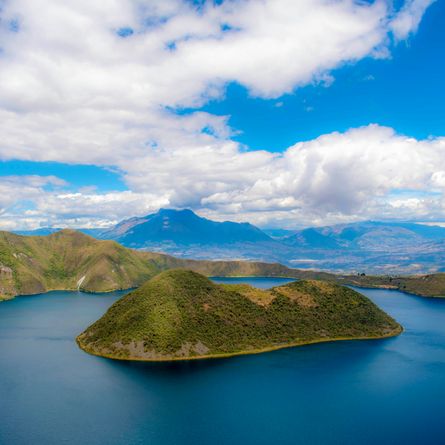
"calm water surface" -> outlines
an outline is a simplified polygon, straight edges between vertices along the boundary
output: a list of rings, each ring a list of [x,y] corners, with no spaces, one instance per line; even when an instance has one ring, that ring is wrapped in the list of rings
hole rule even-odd
[[[397,338],[374,341],[356,341],[314,345],[277,351],[259,355],[187,363],[157,364],[118,362],[91,356],[79,350],[74,341],[75,336],[96,319],[123,293],[100,295],[60,292],[21,298],[0,304],[0,445],[30,445],[75,444],[90,445],[175,444],[205,445],[222,444],[361,444],[445,444],[445,300],[422,299],[394,291],[366,290],[365,294],[405,326],[405,333]],[[264,279],[243,279],[252,284],[264,285]],[[268,279],[267,286],[284,283]]]
[[[218,283],[227,284],[249,284],[253,285],[258,288],[267,289],[272,287],[286,284],[296,280],[285,278],[280,278],[258,277],[253,278],[239,277],[211,277],[212,280]]]

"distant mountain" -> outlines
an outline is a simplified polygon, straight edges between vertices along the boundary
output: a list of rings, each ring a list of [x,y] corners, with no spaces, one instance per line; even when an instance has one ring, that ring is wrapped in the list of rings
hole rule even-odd
[[[218,222],[203,218],[188,210],[175,210],[161,209],[156,213],[141,217],[135,217],[125,220],[108,230],[94,229],[79,229],[84,233],[99,239],[109,239],[114,240],[128,247],[166,253],[182,258],[206,260],[243,260],[281,263],[294,267],[343,273],[356,272],[370,274],[413,274],[445,272],[445,227],[411,223],[377,222],[371,221],[303,229],[290,234],[287,230],[271,229],[263,231],[248,223]],[[42,228],[34,231],[22,231],[18,233],[26,235],[47,235],[61,230],[56,228]]]
[[[337,249],[342,247],[341,245],[332,233],[325,229],[326,230],[321,230],[314,228],[307,228],[296,233],[292,235],[282,238],[282,242],[288,245],[315,249]]]
[[[280,240],[284,244],[293,250],[293,258],[289,256],[281,261],[294,266],[328,271],[345,272],[352,271],[379,274],[405,273],[406,274],[440,272],[444,271],[445,253],[445,228],[438,226],[430,226],[413,223],[399,223],[366,221],[356,223],[304,229]]]
[[[272,238],[277,240],[293,235],[295,232],[295,230],[282,229],[278,228],[271,228],[267,229],[262,229],[262,231]]]
[[[310,228],[299,231],[290,236],[283,238],[282,242],[290,246],[308,249],[339,250],[348,249],[378,251],[389,251],[393,249],[399,250],[403,248],[418,246],[424,243],[439,242],[445,240],[445,228],[437,226],[430,226],[413,223],[391,223],[367,221],[356,223],[315,228]]]
[[[156,213],[139,218],[132,218],[119,223],[113,228],[100,234],[102,239],[113,239],[128,247],[145,247],[160,243],[171,243],[177,245],[224,245],[238,243],[250,243],[272,241],[270,237],[256,227],[248,223],[222,222],[216,222],[199,216],[190,210],[161,209]]]

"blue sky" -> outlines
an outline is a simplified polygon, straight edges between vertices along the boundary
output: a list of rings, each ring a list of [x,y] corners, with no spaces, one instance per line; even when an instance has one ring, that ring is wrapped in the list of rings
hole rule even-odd
[[[161,207],[191,207],[200,214],[217,219],[248,220],[263,226],[301,227],[367,219],[429,221],[445,221],[444,103],[445,53],[445,1],[422,0],[359,2],[344,0],[233,2],[142,1],[116,0],[107,9],[93,8],[85,1],[59,4],[54,0],[7,2],[1,12],[0,42],[0,129],[4,137],[0,145],[0,228],[30,228],[48,225],[69,226],[106,226],[127,217],[149,213]]]
[[[27,176],[31,175],[46,176],[56,176],[62,179],[68,183],[63,187],[71,190],[75,190],[86,187],[93,187],[98,191],[105,192],[115,190],[120,191],[128,189],[122,180],[121,173],[112,170],[91,165],[66,164],[53,162],[39,162],[14,160],[2,161],[0,165],[1,176]]]
[[[236,84],[229,85],[226,96],[221,100],[212,102],[203,108],[213,114],[230,115],[230,125],[241,133],[234,138],[252,149],[284,150],[298,141],[309,140],[324,134],[375,123],[393,128],[398,132],[421,139],[444,135],[445,123],[445,89],[443,84],[445,77],[445,1],[438,1],[427,10],[422,20],[422,24],[415,36],[408,41],[393,47],[391,58],[383,60],[367,58],[354,64],[348,64],[332,72],[336,80],[328,87],[317,85],[297,89],[293,94],[285,95],[274,100],[253,99],[245,88]]]
[[[358,63],[348,64],[331,72],[335,79],[331,86],[311,85],[297,89],[291,94],[286,94],[275,99],[253,98],[245,87],[236,83],[229,83],[224,96],[197,109],[217,115],[230,116],[229,124],[237,134],[233,138],[252,150],[265,150],[281,152],[297,142],[314,139],[320,135],[375,123],[394,128],[397,132],[420,139],[443,135],[445,127],[445,90],[443,83],[445,76],[445,1],[438,1],[429,8],[422,19],[422,25],[414,37],[399,45],[393,45],[390,59],[380,60],[366,58]],[[73,188],[95,186],[98,191],[123,190],[127,188],[119,173],[99,167],[70,164],[22,161],[2,161],[0,175],[55,175],[67,181]],[[124,35],[131,34],[126,27],[119,31]]]

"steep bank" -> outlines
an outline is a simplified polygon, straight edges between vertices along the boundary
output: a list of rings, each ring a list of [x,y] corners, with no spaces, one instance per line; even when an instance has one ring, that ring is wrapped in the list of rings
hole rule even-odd
[[[82,233],[70,230],[65,230],[46,236],[21,236],[5,232],[0,232],[0,297],[7,299],[22,294],[33,294],[45,292],[52,290],[75,290],[79,288],[86,291],[95,292],[103,292],[134,287],[142,283],[158,272],[157,268],[142,256],[112,241],[98,241]]]

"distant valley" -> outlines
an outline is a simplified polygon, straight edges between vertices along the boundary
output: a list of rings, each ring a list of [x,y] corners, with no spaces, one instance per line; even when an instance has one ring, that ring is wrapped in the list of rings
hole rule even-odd
[[[200,217],[190,210],[161,209],[156,213],[141,217],[130,218],[107,230],[95,229],[78,229],[84,233],[99,239],[114,240],[127,247],[167,253],[181,258],[211,260],[250,260],[270,262],[277,261],[292,267],[329,271],[341,273],[392,274],[408,274],[441,272],[445,271],[445,228],[413,223],[375,222],[369,221],[292,231],[281,229],[270,229],[262,230],[249,223],[219,222]],[[24,231],[16,233],[27,235],[44,235],[52,233],[60,229],[43,228],[35,231]]]

